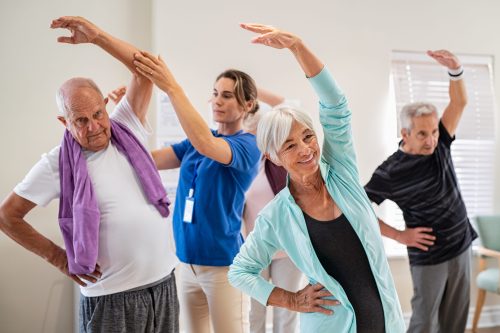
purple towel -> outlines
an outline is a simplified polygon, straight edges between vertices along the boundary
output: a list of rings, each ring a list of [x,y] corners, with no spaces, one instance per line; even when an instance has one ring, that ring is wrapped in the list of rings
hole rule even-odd
[[[60,181],[60,190],[59,223],[65,244],[68,261],[69,272],[73,274],[85,274],[92,273],[95,269],[98,253],[98,248],[100,216],[97,200],[94,194],[86,163],[81,147],[66,129],[60,151],[59,163]],[[156,207],[161,215],[165,217],[169,216],[169,208],[170,202],[162,185],[159,174],[151,157],[148,152],[128,128],[111,119],[111,143],[115,145],[119,151],[125,155],[135,171],[138,177],[148,201]]]

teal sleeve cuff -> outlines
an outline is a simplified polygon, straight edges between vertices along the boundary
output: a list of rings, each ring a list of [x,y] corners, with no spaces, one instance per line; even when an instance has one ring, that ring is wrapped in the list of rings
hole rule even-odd
[[[254,298],[258,301],[263,305],[266,306],[270,295],[275,286],[269,282],[263,279],[259,279],[257,288],[255,288],[256,294],[255,292]]]

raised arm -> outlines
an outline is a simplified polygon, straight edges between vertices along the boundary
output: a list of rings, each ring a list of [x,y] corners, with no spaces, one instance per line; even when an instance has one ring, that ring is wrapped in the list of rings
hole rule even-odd
[[[138,72],[149,79],[168,95],[178,118],[183,129],[194,148],[201,154],[207,157],[224,164],[229,164],[232,160],[232,152],[228,143],[223,139],[218,137],[214,137],[207,124],[200,114],[196,110],[187,97],[182,88],[178,83],[166,64],[160,56],[155,56],[147,52],[142,52],[135,55],[136,60],[134,63]]]
[[[328,70],[321,61],[305,44],[300,38],[291,33],[279,30],[273,27],[259,24],[241,24],[242,28],[260,34],[253,38],[252,42],[279,49],[288,48],[293,54],[319,97],[320,119],[324,132],[323,155],[328,163],[336,168],[337,172],[344,172],[346,176],[358,178],[358,174],[355,154],[351,131],[351,112],[348,108],[347,100]]]
[[[266,89],[260,88],[257,89],[257,94],[258,100],[263,102],[271,106],[272,107],[274,107],[284,102],[285,98],[284,97]]]
[[[36,205],[32,202],[12,192],[0,206],[0,230],[13,240],[28,250],[41,257],[54,266],[81,286],[86,286],[85,280],[95,282],[101,275],[100,269],[98,265],[93,273],[89,275],[73,275],[69,273],[66,252],[57,245],[34,229],[24,218],[28,212],[32,210]]]
[[[439,63],[447,68],[450,75],[449,93],[450,101],[443,113],[441,120],[445,128],[452,137],[454,136],[463,112],[467,103],[467,94],[465,85],[462,77],[463,69],[459,60],[454,54],[446,50],[439,50],[435,51],[428,51],[427,54]]]
[[[137,73],[133,64],[134,56],[139,50],[130,44],[115,37],[107,33],[89,21],[82,17],[64,16],[52,21],[51,28],[62,28],[67,29],[71,32],[71,36],[65,36],[57,38],[59,42],[72,44],[91,43],[97,45],[121,62],[132,72],[133,76],[126,93],[127,100],[139,120],[144,124],[146,120],[147,112],[152,93],[152,83],[147,79]]]

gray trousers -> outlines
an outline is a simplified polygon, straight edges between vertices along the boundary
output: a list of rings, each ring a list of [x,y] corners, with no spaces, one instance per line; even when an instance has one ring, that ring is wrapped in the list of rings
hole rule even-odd
[[[173,272],[165,278],[155,283],[123,292],[95,297],[80,296],[80,310],[79,329],[81,333],[123,333],[127,332],[136,333],[179,333],[179,305],[174,274]]]
[[[433,265],[411,266],[411,271],[414,288],[414,295],[411,301],[413,311],[409,326],[408,333],[461,333],[465,331],[466,324],[467,320],[470,297],[470,286],[471,252],[469,248],[460,255],[441,264]]]

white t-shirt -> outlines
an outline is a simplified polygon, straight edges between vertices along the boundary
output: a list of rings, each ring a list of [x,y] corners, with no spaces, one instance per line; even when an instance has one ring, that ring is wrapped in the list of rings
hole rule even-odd
[[[88,287],[80,287],[82,294],[89,297],[100,296],[120,292],[152,283],[168,275],[178,263],[171,242],[172,225],[148,201],[134,170],[124,155],[120,153],[114,145],[110,143],[107,148],[98,152],[83,151],[87,161],[88,170],[101,214],[99,234],[99,248],[97,261],[102,271],[102,276],[95,284],[85,281]],[[60,194],[59,163],[60,145],[42,156],[41,160],[31,169],[22,182],[15,187],[14,193],[41,206],[46,206],[52,199],[58,199]],[[128,127],[145,147],[148,132],[133,112],[127,101],[124,97],[110,117]]]

